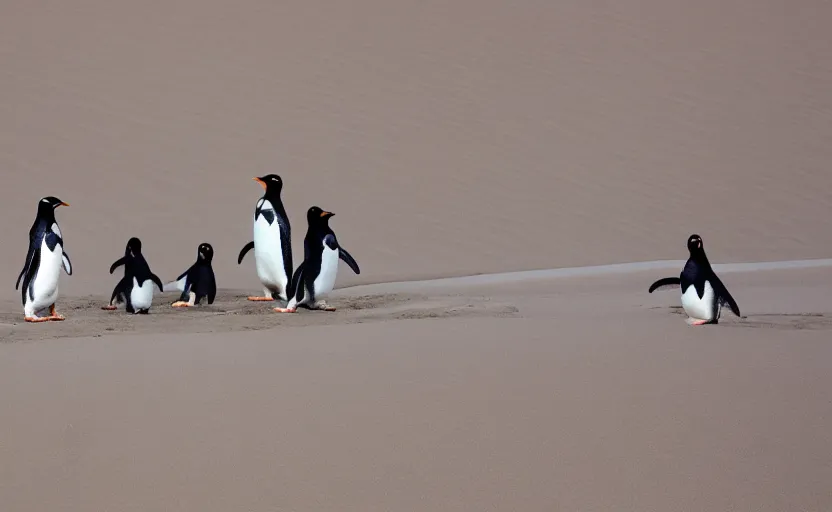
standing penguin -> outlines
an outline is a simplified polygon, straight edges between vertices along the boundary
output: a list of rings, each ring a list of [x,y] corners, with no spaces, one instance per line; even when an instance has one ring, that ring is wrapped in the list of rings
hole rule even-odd
[[[21,291],[25,322],[61,321],[66,318],[55,311],[55,303],[58,297],[60,270],[62,266],[68,276],[73,274],[70,260],[63,247],[64,241],[55,217],[55,209],[60,206],[70,206],[56,197],[43,197],[39,202],[37,214],[29,233],[29,245],[26,260],[17,280],[15,288],[17,291],[22,279],[23,286]],[[50,316],[41,316],[48,307]]]
[[[701,236],[694,234],[689,237],[687,244],[690,256],[679,277],[671,277],[658,280],[651,285],[648,291],[651,293],[659,288],[680,286],[682,307],[689,317],[687,322],[691,325],[717,324],[721,314],[722,305],[727,304],[736,316],[741,317],[739,307],[727,289],[713,270],[705,253]]]
[[[273,308],[277,312],[294,313],[299,306],[328,311],[335,311],[334,307],[327,305],[322,298],[333,290],[336,278],[339,258],[345,262],[356,274],[360,274],[359,267],[353,258],[338,242],[334,233],[327,223],[335,214],[323,210],[315,205],[307,211],[307,218],[309,226],[304,242],[305,256],[304,260],[295,272],[292,279],[291,292],[292,296],[286,308]]]
[[[283,183],[279,175],[270,174],[265,176],[252,178],[263,186],[265,193],[258,201],[254,213],[253,236],[254,240],[243,247],[238,257],[238,266],[249,250],[254,249],[257,274],[264,288],[264,297],[250,296],[249,301],[273,301],[275,294],[283,300],[288,300],[288,290],[292,276],[292,267],[291,228],[281,198]]]
[[[179,300],[173,303],[171,307],[190,307],[200,303],[203,297],[207,297],[208,304],[212,304],[216,295],[216,285],[214,272],[212,268],[213,248],[209,243],[201,243],[198,248],[197,261],[174,281],[165,285],[164,291],[171,291],[178,290],[182,292]]]
[[[159,277],[152,273],[142,253],[142,244],[139,238],[133,237],[127,243],[124,256],[113,263],[110,268],[110,274],[113,274],[117,267],[124,265],[125,271],[123,278],[118,282],[113,291],[109,304],[101,308],[110,311],[117,309],[116,303],[125,303],[127,312],[133,314],[147,314],[151,305],[154,292],[153,285],[157,285],[160,291],[163,290],[163,285]]]

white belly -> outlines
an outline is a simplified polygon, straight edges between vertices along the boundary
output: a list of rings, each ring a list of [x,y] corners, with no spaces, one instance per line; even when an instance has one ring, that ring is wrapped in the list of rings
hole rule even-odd
[[[26,296],[32,311],[37,312],[54,304],[58,296],[59,286],[59,276],[62,265],[62,247],[60,244],[56,245],[54,252],[50,251],[44,240],[41,245],[40,258],[40,262],[37,273],[32,284],[34,298],[30,301],[28,291]]]
[[[682,295],[681,300],[682,306],[687,315],[692,318],[704,320],[713,320],[713,310],[714,292],[709,282],[706,281],[703,296],[701,300],[697,294],[695,286],[690,285]]]
[[[253,233],[255,260],[257,274],[263,285],[272,288],[278,288],[284,292],[290,278],[286,274],[284,267],[283,250],[281,243],[279,223],[276,219],[270,226],[262,215],[254,223]]]
[[[130,297],[131,303],[134,309],[139,310],[149,309],[151,306],[153,297],[154,287],[153,281],[149,279],[144,281],[141,286],[138,286],[138,281],[134,276],[133,281],[133,286],[130,293]]]
[[[325,245],[323,250],[321,266],[320,272],[314,281],[314,289],[316,300],[333,290],[336,278],[339,260],[338,251],[331,249]]]

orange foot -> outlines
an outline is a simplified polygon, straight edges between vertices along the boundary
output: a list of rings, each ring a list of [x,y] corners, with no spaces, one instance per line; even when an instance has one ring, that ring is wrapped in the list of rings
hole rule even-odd
[[[50,320],[50,317],[32,317],[26,316],[25,319],[26,322],[37,323],[46,322]]]
[[[102,306],[101,309],[104,310],[109,311],[113,311],[117,309],[117,306],[113,305],[108,305],[106,306]]]
[[[273,308],[274,311],[280,313],[296,313],[296,308],[282,308],[276,307],[278,308]]]
[[[171,307],[178,308],[186,307],[190,307],[191,306],[188,302],[182,301],[178,301],[171,304]]]
[[[693,326],[705,325],[709,322],[707,320],[697,319],[690,319],[688,323]]]
[[[251,296],[250,296],[246,298],[250,301],[274,301],[275,299],[267,297]]]
[[[66,320],[64,316],[57,313],[55,309],[55,305],[53,304],[50,308],[50,315],[47,319],[50,321],[61,321]]]

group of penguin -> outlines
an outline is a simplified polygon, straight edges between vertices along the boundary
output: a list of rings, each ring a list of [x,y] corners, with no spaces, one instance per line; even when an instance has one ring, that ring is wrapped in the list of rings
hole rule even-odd
[[[274,312],[295,313],[299,307],[328,311],[335,311],[323,298],[334,289],[339,260],[343,260],[357,275],[361,272],[354,258],[341,246],[328,222],[335,214],[314,205],[307,210],[308,229],[304,241],[304,260],[293,273],[290,223],[281,199],[283,181],[279,175],[270,174],[253,179],[262,185],[264,193],[256,205],[253,221],[253,240],[245,245],[237,257],[240,265],[247,253],[253,248],[257,275],[263,286],[263,296],[247,297],[252,301],[273,301],[279,299],[287,302],[286,307],[275,307]],[[37,214],[29,233],[29,246],[23,269],[17,279],[15,289],[20,288],[25,322],[63,321],[65,317],[57,312],[55,306],[58,297],[60,269],[72,276],[72,264],[64,246],[64,241],[55,216],[56,208],[70,205],[51,195],[39,201]],[[212,266],[213,248],[208,242],[198,246],[196,262],[174,281],[164,284],[151,270],[142,253],[141,239],[133,237],[128,240],[124,255],[111,265],[110,275],[120,266],[124,266],[124,275],[114,288],[109,303],[101,308],[112,312],[123,302],[126,312],[133,314],[147,314],[151,307],[155,285],[161,291],[181,291],[181,296],[171,307],[193,307],[205,299],[212,305],[216,295],[216,281]]]
[[[257,275],[263,286],[263,295],[247,297],[252,301],[273,301],[277,298],[287,302],[286,308],[275,307],[274,312],[293,313],[300,307],[329,311],[336,310],[323,299],[334,287],[339,260],[343,260],[356,274],[361,273],[356,261],[339,243],[328,222],[334,214],[312,205],[307,212],[308,231],[304,240],[304,260],[293,273],[290,223],[281,199],[283,181],[279,175],[271,174],[253,179],[264,187],[264,195],[258,200],[254,213],[253,240],[244,246],[238,256],[238,265],[253,248]],[[16,290],[22,282],[22,298],[25,320],[29,322],[59,321],[65,318],[55,311],[60,269],[72,276],[72,266],[55,215],[55,208],[70,205],[54,197],[45,197],[39,201],[37,216],[29,234],[29,246],[24,267],[17,279]],[[148,314],[156,285],[162,291],[181,291],[180,299],[170,305],[174,307],[192,307],[205,299],[212,305],[216,294],[216,282],[212,267],[213,249],[209,243],[199,244],[196,262],[173,282],[165,284],[152,272],[142,253],[141,241],[134,237],[128,241],[124,256],[110,266],[111,275],[119,266],[124,265],[124,275],[114,289],[109,304],[101,309],[116,310],[119,303],[124,303],[127,313]],[[717,324],[723,307],[727,305],[736,316],[741,317],[738,305],[709,263],[701,237],[694,233],[688,238],[687,247],[690,255],[679,277],[670,277],[657,280],[649,288],[649,293],[661,288],[676,287],[680,290],[682,308],[688,316],[687,323],[691,325]]]

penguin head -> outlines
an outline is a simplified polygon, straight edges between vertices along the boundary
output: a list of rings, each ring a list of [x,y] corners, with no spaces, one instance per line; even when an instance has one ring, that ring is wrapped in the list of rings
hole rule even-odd
[[[208,243],[201,243],[198,248],[198,260],[200,261],[211,262],[213,257],[213,250],[212,246]]]
[[[139,238],[135,237],[131,237],[128,241],[126,246],[125,253],[135,257],[141,253],[142,249],[142,244]]]
[[[691,234],[687,242],[687,246],[689,251],[692,255],[700,254],[704,253],[704,249],[702,239],[698,234]]]
[[[317,206],[313,206],[308,209],[307,215],[307,219],[310,225],[327,225],[329,219],[335,215],[334,213],[326,211]]]
[[[57,198],[53,196],[48,196],[43,198],[39,201],[38,212],[41,213],[53,213],[56,208],[60,206],[69,206],[69,204],[64,202]]]
[[[259,182],[264,189],[266,195],[277,195],[281,192],[283,185],[282,179],[279,175],[273,174],[269,174],[261,177],[254,177],[253,180]]]

